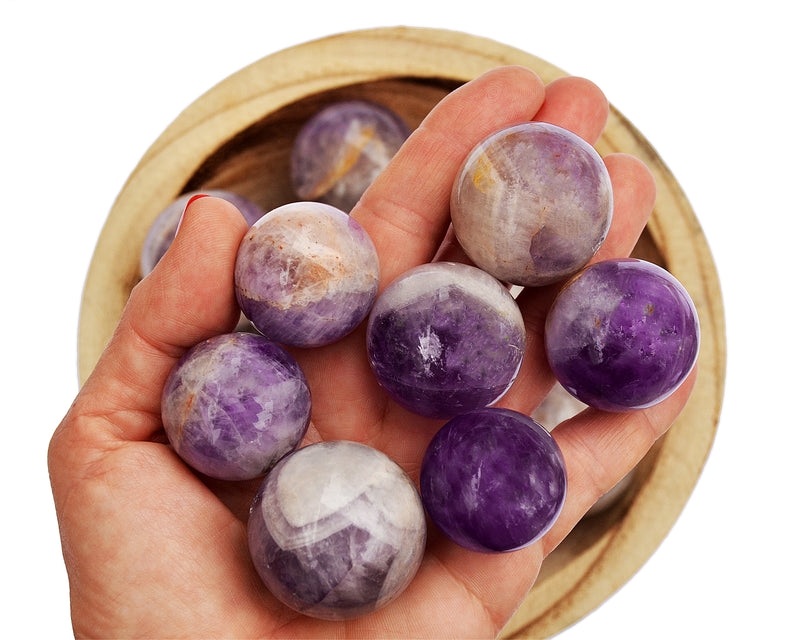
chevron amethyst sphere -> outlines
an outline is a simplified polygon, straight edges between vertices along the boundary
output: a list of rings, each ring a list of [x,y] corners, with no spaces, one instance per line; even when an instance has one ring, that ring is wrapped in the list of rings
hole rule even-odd
[[[454,231],[463,249],[475,264],[502,281],[524,286],[541,286],[569,277],[583,267],[596,252],[605,238],[611,222],[613,201],[610,177],[602,159],[592,146],[568,130],[546,123],[531,122],[513,126],[494,133],[474,148],[467,157],[455,180],[451,196],[451,214]]]
[[[560,513],[565,499],[567,482],[564,461],[558,445],[544,428],[526,415],[506,409],[484,408],[456,416],[443,426],[429,444],[423,459],[420,482],[420,489],[423,503],[433,522],[451,540],[468,549],[483,552],[505,552],[525,547],[538,539],[550,529]]]
[[[376,301],[367,324],[367,341],[369,361],[378,382],[391,398],[411,411],[427,417],[446,418],[493,403],[507,391],[518,373],[525,348],[525,329],[521,313],[511,294],[494,278],[473,266],[443,262],[423,265],[406,272],[390,284]]]
[[[378,292],[379,262],[376,250],[366,231],[349,215],[331,206],[315,202],[296,202],[279,207],[266,214],[252,226],[241,242],[235,263],[234,280],[236,298],[243,313],[262,334],[271,339],[290,346],[313,347],[332,343],[349,333],[367,316]]]
[[[234,204],[244,217],[248,225],[252,225],[265,213],[257,204],[238,194],[224,190],[205,190],[203,191],[194,191],[183,194],[177,198],[160,213],[153,222],[145,238],[140,257],[140,276],[143,277],[149,274],[166,252],[175,237],[179,221],[189,201],[193,196],[203,194],[224,199]]]
[[[349,212],[375,178],[388,164],[410,133],[409,129],[402,119],[392,111],[378,104],[359,100],[350,100],[331,104],[310,118],[300,130],[292,147],[290,163],[292,185],[300,199],[324,202]]]
[[[689,294],[676,278],[657,265],[639,259],[619,259],[600,262],[588,267],[567,284],[554,301],[545,323],[545,348],[551,368],[563,387],[584,403],[606,411],[626,411],[650,406],[668,397],[687,377],[698,356],[700,333],[698,315]]]
[[[309,389],[304,375],[295,361],[283,348],[258,335],[246,333],[216,335],[190,349],[173,368],[165,384],[162,395],[162,421],[169,440],[178,455],[193,468],[211,477],[227,480],[244,480],[262,475],[282,457],[298,446],[309,425],[311,403]]]
[[[284,458],[266,477],[253,503],[248,522],[248,540],[251,556],[259,575],[275,597],[294,610],[310,616],[326,619],[345,619],[367,614],[388,604],[408,586],[421,563],[426,539],[426,520],[419,494],[410,479],[401,468],[381,452],[361,444],[344,441],[327,441],[305,447]]]

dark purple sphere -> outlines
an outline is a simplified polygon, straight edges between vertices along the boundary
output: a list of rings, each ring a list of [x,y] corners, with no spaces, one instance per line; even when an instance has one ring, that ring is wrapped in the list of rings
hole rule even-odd
[[[291,178],[293,187],[299,199],[324,202],[349,212],[376,177],[388,164],[410,133],[409,128],[397,114],[383,106],[362,100],[350,100],[333,103],[308,120],[298,133],[291,152]]]
[[[418,266],[403,274],[387,287],[373,306],[367,328],[367,341],[369,361],[378,382],[392,399],[417,414],[437,418],[448,418],[463,412],[492,404],[506,392],[517,376],[524,352],[526,336],[522,316],[514,298],[495,278],[472,266],[443,262]]]
[[[144,241],[140,258],[140,276],[143,277],[149,274],[164,255],[174,239],[179,221],[190,199],[196,195],[203,194],[224,199],[236,206],[249,225],[254,224],[264,213],[263,209],[248,199],[235,193],[226,190],[210,189],[212,190],[194,191],[182,194],[160,213],[153,222]]]
[[[545,347],[550,365],[558,381],[579,400],[598,409],[610,411],[626,411],[648,407],[665,399],[680,385],[690,372],[698,356],[700,329],[697,313],[689,294],[676,278],[657,265],[639,259],[620,259],[600,262],[587,268],[570,281],[558,295],[547,317],[545,328]]]
[[[260,577],[276,598],[291,608],[309,616],[326,619],[347,619],[367,614],[391,602],[409,585],[421,563],[426,542],[426,524],[424,510],[417,490],[405,472],[383,453],[359,443],[344,441],[328,441],[304,447],[284,458],[266,477],[254,500],[248,521],[248,545],[254,565]]]
[[[206,475],[225,480],[243,480],[261,476],[285,455],[297,447],[306,432],[310,420],[311,398],[305,376],[292,356],[283,348],[258,335],[246,333],[233,333],[216,336],[194,346],[174,366],[165,384],[162,395],[162,421],[169,440],[176,452],[188,465]]]
[[[467,549],[483,552],[505,552],[522,548],[537,540],[549,530],[560,513],[565,499],[567,482],[564,460],[556,442],[544,428],[528,416],[511,410],[496,408],[486,408],[459,415],[444,425],[434,437],[424,455],[421,472],[420,487],[423,503],[433,522],[448,538]]]

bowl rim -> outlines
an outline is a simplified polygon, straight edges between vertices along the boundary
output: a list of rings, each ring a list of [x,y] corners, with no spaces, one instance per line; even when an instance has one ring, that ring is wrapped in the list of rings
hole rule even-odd
[[[225,78],[181,112],[147,150],[119,192],[102,229],[88,271],[81,303],[78,337],[78,377],[83,385],[113,332],[129,293],[139,277],[134,269],[121,269],[138,253],[143,222],[139,211],[161,211],[219,145],[279,108],[311,94],[350,85],[394,78],[444,79],[465,82],[496,66],[515,64],[532,68],[546,83],[568,74],[546,61],[513,47],[476,35],[442,29],[401,26],[350,31],[306,42],[268,55]],[[630,579],[655,551],[679,516],[700,475],[716,433],[723,396],[726,361],[725,325],[719,280],[709,248],[693,210],[677,181],[645,137],[611,104],[608,126],[595,147],[602,155],[618,152],[631,153],[645,162],[656,177],[658,197],[648,228],[670,271],[683,283],[695,301],[702,329],[697,382],[688,405],[661,441],[650,471],[617,523],[564,568],[539,581],[501,635],[505,637],[550,637],[594,610]]]

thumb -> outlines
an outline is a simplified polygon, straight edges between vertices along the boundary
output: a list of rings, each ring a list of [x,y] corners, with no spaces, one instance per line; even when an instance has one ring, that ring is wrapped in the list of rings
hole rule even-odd
[[[174,241],[155,269],[133,289],[114,334],[81,392],[77,402],[88,414],[108,417],[103,422],[113,431],[112,436],[124,440],[145,440],[160,429],[160,395],[166,377],[178,358],[192,346],[211,336],[232,330],[239,316],[233,290],[233,269],[238,246],[247,229],[247,223],[236,207],[223,199],[211,197],[195,197],[188,203]]]

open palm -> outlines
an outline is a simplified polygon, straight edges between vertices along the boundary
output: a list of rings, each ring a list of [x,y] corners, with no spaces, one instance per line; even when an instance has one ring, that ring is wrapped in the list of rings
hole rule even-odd
[[[160,392],[169,370],[188,348],[208,337],[231,330],[238,314],[231,285],[235,252],[247,226],[232,205],[216,198],[201,198],[188,207],[175,242],[157,268],[134,289],[113,338],[50,442],[49,465],[71,590],[72,615],[76,635],[100,637],[390,637],[495,637],[533,584],[541,562],[596,500],[634,466],[682,409],[691,390],[693,375],[671,398],[647,410],[618,415],[588,410],[558,426],[553,433],[564,453],[570,487],[559,522],[542,540],[520,551],[492,556],[459,548],[430,527],[424,561],[411,585],[393,604],[362,618],[339,623],[306,618],[284,607],[261,585],[247,551],[245,519],[258,482],[227,483],[210,480],[191,471],[165,442],[160,417]],[[533,119],[562,125],[594,144],[604,127],[609,105],[592,82],[568,77],[544,86],[531,71],[516,66],[495,69],[452,93],[434,109],[351,213],[371,235],[381,259],[381,289],[407,269],[435,258],[462,259],[448,232],[450,189],[460,162],[479,140],[506,125]],[[417,481],[424,449],[441,423],[411,414],[382,394],[369,369],[363,326],[340,341],[324,348],[293,351],[309,381],[313,398],[312,423],[305,443],[336,438],[364,442],[390,455]],[[639,160],[619,154],[606,158],[614,189],[615,210],[611,230],[595,260],[628,255],[646,222],[655,198],[653,178]],[[525,290],[518,299],[527,327],[527,349],[518,379],[499,404],[528,414],[536,408],[554,383],[542,350],[543,321],[556,287]]]

